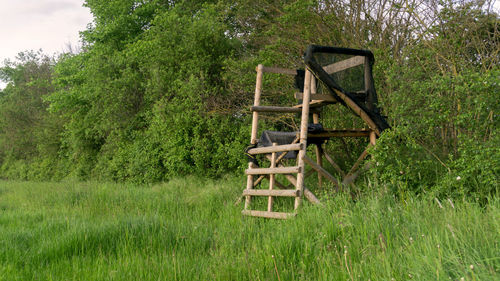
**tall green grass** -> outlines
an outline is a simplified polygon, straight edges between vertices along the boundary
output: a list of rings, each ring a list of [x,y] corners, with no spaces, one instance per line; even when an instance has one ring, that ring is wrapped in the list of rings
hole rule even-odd
[[[136,186],[128,184],[0,182],[0,280],[462,280],[500,280],[500,200],[492,197],[486,207],[467,200],[458,202],[442,201],[440,206],[432,199],[409,197],[402,201],[381,192],[374,192],[355,202],[343,195],[327,197],[323,206],[304,205],[295,219],[283,221],[244,217],[240,214],[242,206],[235,203],[244,185],[243,178],[228,178],[217,181],[195,178],[184,178],[153,186]]]

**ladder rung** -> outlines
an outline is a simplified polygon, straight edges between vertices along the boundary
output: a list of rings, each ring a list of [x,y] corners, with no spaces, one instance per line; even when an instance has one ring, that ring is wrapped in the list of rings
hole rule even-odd
[[[272,112],[291,113],[300,113],[302,110],[299,108],[292,107],[288,107],[268,106],[252,106],[251,109],[251,111],[263,112]]]
[[[259,217],[269,218],[280,219],[286,219],[292,217],[293,217],[297,214],[293,213],[275,212],[262,211],[250,210],[243,210],[242,213],[244,215]]]
[[[293,167],[288,167],[268,168],[260,168],[248,169],[244,172],[248,175],[253,175],[274,174],[287,174],[300,173],[300,169],[301,170],[299,166],[291,166]]]
[[[270,196],[295,197],[299,197],[300,195],[300,190],[292,189],[285,190],[281,190],[257,189],[245,189],[243,192],[243,196]]]
[[[261,154],[277,152],[292,151],[300,150],[303,149],[303,145],[300,143],[295,143],[297,144],[279,145],[275,146],[271,146],[255,148],[248,150],[249,155],[250,154]]]

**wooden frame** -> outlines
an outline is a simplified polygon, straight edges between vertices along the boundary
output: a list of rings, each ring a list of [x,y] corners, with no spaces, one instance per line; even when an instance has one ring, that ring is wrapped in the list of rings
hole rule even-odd
[[[251,160],[245,172],[247,176],[247,185],[242,195],[245,199],[243,214],[251,216],[281,219],[285,219],[295,216],[304,196],[313,204],[320,204],[319,200],[305,185],[305,178],[317,172],[319,188],[322,188],[325,180],[333,183],[335,191],[339,191],[348,185],[355,188],[354,181],[363,171],[370,168],[369,164],[361,165],[368,155],[369,149],[375,145],[376,139],[380,132],[364,110],[349,99],[345,98],[342,92],[336,93],[345,105],[350,107],[367,125],[370,129],[326,129],[320,133],[308,133],[308,128],[310,112],[315,125],[320,123],[320,112],[316,108],[332,104],[338,104],[338,100],[333,95],[317,94],[317,80],[309,69],[305,69],[304,88],[303,93],[295,93],[295,97],[302,100],[301,104],[289,107],[261,105],[260,102],[264,73],[291,75],[297,75],[296,70],[258,65],[256,69],[257,74],[254,103],[251,108],[252,116],[251,144],[256,146],[258,142],[257,137],[259,118],[259,113],[301,113],[300,129],[294,141],[290,144],[279,145],[274,142],[272,146],[251,148],[246,152],[251,155],[264,154],[270,163],[269,167],[259,167]],[[369,139],[366,149],[360,154],[348,172],[344,171],[324,149],[321,142],[314,141],[315,160],[307,155],[307,145],[308,139],[346,138],[347,137],[360,137]],[[349,59],[331,64],[323,67],[327,73],[333,73],[364,64],[366,70],[368,62],[365,56],[354,56]],[[289,197],[294,198],[294,212],[277,212],[273,210],[274,197]],[[251,210],[251,203],[254,196],[268,197],[266,210]],[[285,166],[283,160],[288,151],[298,151],[295,166]],[[324,158],[341,177],[335,178],[323,165]],[[269,181],[269,189],[255,189],[265,178]],[[276,178],[279,173],[288,181],[290,185],[285,185]],[[312,168],[306,172],[306,164]],[[370,78],[365,74],[365,80]]]

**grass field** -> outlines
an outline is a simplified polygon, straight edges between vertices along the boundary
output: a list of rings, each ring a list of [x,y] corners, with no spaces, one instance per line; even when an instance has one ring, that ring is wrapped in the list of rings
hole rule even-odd
[[[304,205],[296,219],[281,221],[241,217],[242,205],[234,205],[244,185],[244,178],[228,178],[217,181],[194,178],[186,178],[152,186],[100,183],[45,183],[0,181],[0,280],[463,280],[500,280],[500,199],[492,198],[486,207],[472,202],[453,202],[442,200],[442,208],[431,198],[407,198],[402,201],[378,191],[355,202],[342,195],[330,198],[323,206]]]

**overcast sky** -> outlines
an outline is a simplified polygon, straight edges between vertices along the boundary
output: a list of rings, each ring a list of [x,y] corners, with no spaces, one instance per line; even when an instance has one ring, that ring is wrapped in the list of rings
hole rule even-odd
[[[93,20],[89,9],[82,6],[84,0],[0,0],[0,67],[6,59],[14,59],[19,52],[27,50],[37,50],[41,48],[45,54],[51,54],[67,51],[67,45],[71,43],[74,47],[79,45],[79,31],[84,31],[87,25]],[[0,81],[0,89],[4,87],[4,83]]]
[[[59,53],[67,51],[67,45],[71,43],[74,47],[79,45],[79,31],[85,30],[87,24],[92,21],[92,17],[88,8],[82,7],[83,0],[0,0],[0,66],[6,58],[14,59],[17,54],[22,51],[43,49],[44,53],[49,54]],[[500,9],[500,1],[495,1],[494,4],[497,11]],[[0,88],[6,86],[1,81]]]
[[[79,44],[79,31],[85,30],[87,24],[92,21],[92,17],[88,8],[82,7],[83,0],[0,0],[0,66],[7,57],[13,59],[19,52],[27,50],[37,50],[41,48],[46,54],[60,53],[67,50],[67,44],[70,43],[75,46]]]

